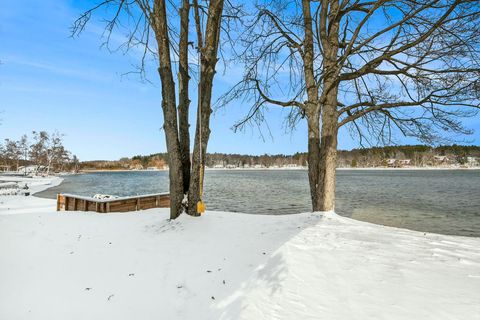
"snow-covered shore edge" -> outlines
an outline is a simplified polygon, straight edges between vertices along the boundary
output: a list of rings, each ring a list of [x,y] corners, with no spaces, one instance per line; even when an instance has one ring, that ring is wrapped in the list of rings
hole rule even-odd
[[[56,186],[60,185],[64,179],[59,176],[37,177],[32,177],[12,176],[0,175],[0,181],[7,181],[18,182],[22,186],[26,184],[29,188],[30,193],[33,195],[37,193]]]
[[[209,212],[199,218],[183,215],[174,221],[168,220],[168,209],[155,209],[125,214],[102,214],[79,212],[59,213],[55,211],[55,200],[33,197],[7,196],[0,199],[0,319],[297,319],[473,319],[480,314],[480,238],[439,235],[377,225],[339,216],[333,212],[296,214],[283,216],[251,215],[223,212]],[[56,177],[33,181],[30,191],[37,192],[60,183],[62,179]]]

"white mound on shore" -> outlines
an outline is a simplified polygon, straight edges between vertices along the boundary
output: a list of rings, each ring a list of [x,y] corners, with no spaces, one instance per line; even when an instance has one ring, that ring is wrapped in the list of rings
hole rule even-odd
[[[168,211],[163,208],[128,214],[55,213],[55,201],[30,197],[7,196],[0,199],[0,319],[117,319],[254,319],[480,319],[480,239],[429,234],[374,225],[341,217],[333,213],[311,213],[283,216],[269,216],[211,212],[197,219],[184,215],[174,221],[167,220]]]

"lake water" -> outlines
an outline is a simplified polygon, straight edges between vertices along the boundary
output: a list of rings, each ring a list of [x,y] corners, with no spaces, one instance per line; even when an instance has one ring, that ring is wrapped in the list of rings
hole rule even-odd
[[[480,236],[480,170],[337,170],[336,212],[341,215],[364,221],[427,232],[468,236]],[[208,210],[230,211],[257,214],[287,214],[311,211],[307,174],[306,170],[212,170],[205,173],[205,200]],[[57,193],[69,193],[90,196],[96,193],[111,194],[121,196],[162,192],[168,192],[168,173],[156,171],[135,171],[131,172],[104,172],[67,176],[62,184],[36,195],[55,199]]]

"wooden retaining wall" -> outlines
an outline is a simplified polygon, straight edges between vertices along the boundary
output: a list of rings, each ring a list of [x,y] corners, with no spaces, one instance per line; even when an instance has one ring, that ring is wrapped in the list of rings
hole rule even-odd
[[[102,213],[135,211],[161,207],[165,208],[170,206],[170,198],[169,193],[162,193],[160,194],[154,194],[125,197],[113,199],[96,199],[88,197],[79,196],[68,194],[57,194],[57,211],[92,211]]]

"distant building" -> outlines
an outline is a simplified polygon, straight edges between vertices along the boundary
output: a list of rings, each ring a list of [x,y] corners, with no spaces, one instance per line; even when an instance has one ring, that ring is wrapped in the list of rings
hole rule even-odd
[[[388,167],[398,168],[399,167],[410,166],[411,164],[411,159],[400,159],[402,160],[394,159],[386,159],[386,163]]]
[[[396,159],[387,159],[386,162],[387,166],[390,167],[395,167],[396,165]]]
[[[446,156],[442,156],[436,155],[438,156],[434,156],[434,159],[436,164],[447,164],[449,162],[449,158]]]
[[[133,164],[135,165],[130,165],[129,168],[131,170],[142,170],[144,169],[142,165],[138,164]]]
[[[433,165],[438,166],[450,166],[456,163],[458,162],[454,159],[456,158],[451,158],[447,156],[443,155],[442,156],[438,155],[437,155],[433,157]]]
[[[467,156],[466,159],[466,164],[470,166],[476,166],[478,163],[477,158],[472,156]]]
[[[29,165],[27,166],[22,166],[18,167],[18,172],[20,172],[26,174],[37,174],[41,173],[46,172],[47,168],[46,166]]]
[[[409,166],[411,163],[411,159],[401,159],[403,160],[398,160],[397,162],[399,166]]]

